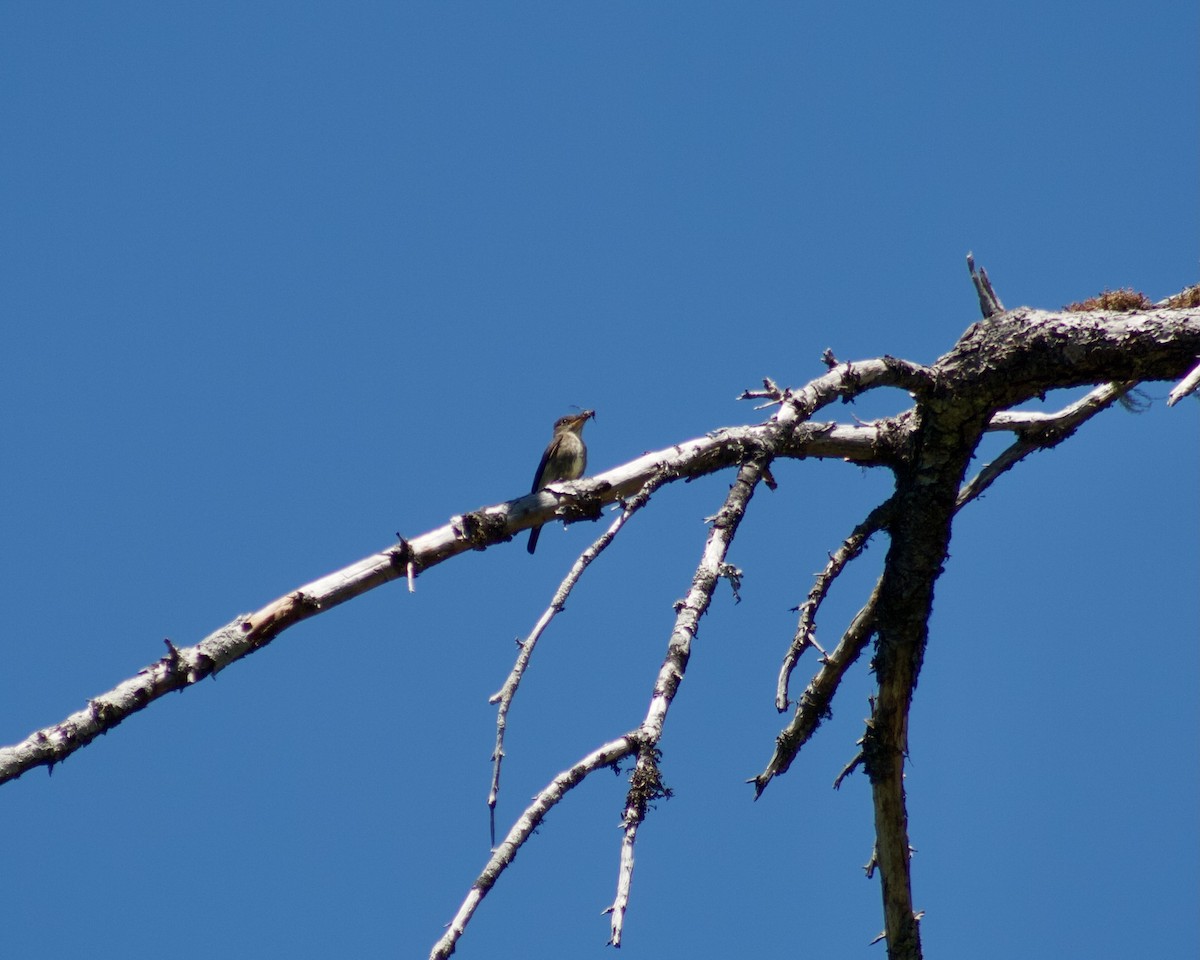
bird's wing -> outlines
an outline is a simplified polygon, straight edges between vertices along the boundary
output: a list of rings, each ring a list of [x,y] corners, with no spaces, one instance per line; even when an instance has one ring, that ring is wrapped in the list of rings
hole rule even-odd
[[[541,458],[534,477],[531,493],[535,493],[542,489],[544,485],[543,480],[544,473],[555,449],[558,443],[558,437],[555,437],[547,446]]]

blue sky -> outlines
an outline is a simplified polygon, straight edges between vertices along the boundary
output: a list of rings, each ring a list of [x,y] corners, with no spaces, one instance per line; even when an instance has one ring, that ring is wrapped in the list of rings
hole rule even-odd
[[[599,411],[588,431],[593,471],[718,427],[763,417],[734,397],[766,376],[796,386],[825,371],[819,356],[937,358],[978,315],[963,259],[972,248],[1008,303],[1053,308],[1108,287],[1134,286],[1157,300],[1197,279],[1197,11],[1178,5],[1043,3],[894,5],[213,3],[197,5],[63,3],[0,9],[0,305],[7,336],[1,374],[6,610],[0,739],[7,744],[74,711],[160,655],[164,636],[182,645],[308,581],[463,511],[525,493],[553,420],[576,404]],[[425,956],[486,860],[491,695],[575,554],[599,528],[547,529],[535,558],[514,542],[429,571],[412,597],[395,584],[306,623],[199,688],[157,703],[47,775],[40,769],[0,791],[6,834],[0,918],[12,956],[58,959],[98,948],[181,957]],[[916,898],[928,955],[988,957],[1191,955],[1198,939],[1198,406],[1164,407],[1167,385],[1150,385],[1148,413],[1108,412],[1059,449],[1033,457],[959,518],[914,708],[908,784]],[[778,464],[779,491],[759,493],[730,559],[746,572],[740,605],[719,592],[668,723],[662,770],[674,792],[642,828],[624,957],[763,955],[881,957],[878,883],[861,875],[871,847],[870,793],[862,776],[829,789],[861,734],[871,680],[861,668],[842,690],[833,720],[757,804],[744,780],[762,769],[782,720],[772,708],[775,675],[813,571],[888,489],[887,479],[841,464]],[[543,643],[510,720],[501,827],[558,771],[641,720],[673,615],[730,476],[666,488],[590,572]],[[461,944],[459,956],[604,957],[625,781],[603,774],[555,811],[488,899]],[[831,641],[864,599],[884,551],[878,543],[831,595],[819,636]],[[893,393],[833,411],[844,419],[896,412],[907,398]]]

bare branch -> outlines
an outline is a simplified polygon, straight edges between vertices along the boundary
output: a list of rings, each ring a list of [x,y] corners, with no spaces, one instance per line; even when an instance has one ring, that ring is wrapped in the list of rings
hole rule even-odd
[[[986,319],[1004,311],[1003,305],[993,289],[987,274],[983,268],[976,269],[973,253],[968,252],[966,259],[970,274],[978,296],[982,315]]]
[[[838,363],[828,349],[822,358],[830,368],[828,373],[812,381],[800,390],[782,389],[770,378],[764,378],[764,390],[743,391],[738,400],[767,398],[769,402],[754,409],[778,405],[784,407],[777,416],[778,422],[787,425],[809,420],[816,411],[840,399],[846,402],[868,391],[882,387],[899,387],[915,392],[923,392],[933,385],[930,368],[889,356],[850,363]]]
[[[950,360],[938,361],[939,374],[960,362],[967,379],[951,398],[940,392],[918,403],[911,461],[897,467],[893,514],[889,527],[890,541],[874,607],[876,641],[872,664],[878,684],[878,693],[862,744],[864,769],[871,783],[889,960],[919,960],[921,953],[919,930],[913,916],[904,779],[909,713],[925,650],[935,582],[943,571],[958,494],[965,471],[996,406],[993,394],[985,385],[993,378],[981,375],[973,387],[964,346],[981,326],[1001,325],[1001,316],[970,328]],[[1008,394],[1008,385],[996,383],[992,389]]]
[[[981,494],[1003,473],[1033,451],[1053,446],[1070,436],[1083,422],[1110,406],[1131,389],[1132,383],[1103,385],[1058,412],[1048,414],[1037,412],[1003,412],[992,415],[988,430],[1013,430],[1030,437],[1017,441],[961,488],[956,501],[956,511]],[[775,752],[764,771],[752,780],[758,796],[773,777],[786,771],[799,751],[829,714],[830,704],[846,668],[856,660],[870,638],[871,616],[876,593],[857,615],[834,652],[822,658],[822,665],[806,689],[790,722],[777,737]],[[812,639],[803,640],[801,631],[810,628],[815,611],[811,605],[824,596],[836,575],[854,555],[854,547],[862,548],[870,534],[886,526],[886,515],[878,516],[893,503],[889,500],[877,507],[850,536],[817,579],[802,610],[801,624],[796,637],[809,644]],[[781,692],[786,698],[786,685],[791,669],[802,650],[794,639],[781,671],[776,703],[778,708]]]
[[[686,597],[676,603],[676,620],[669,639],[666,655],[655,682],[649,708],[638,732],[639,760],[627,799],[623,820],[624,831],[616,896],[611,907],[611,945],[620,946],[630,892],[636,837],[653,791],[663,789],[657,769],[657,750],[671,703],[684,676],[700,620],[710,605],[714,588],[724,574],[727,552],[764,469],[769,465],[769,457],[762,455],[742,466],[720,511],[713,517],[701,560],[693,576],[692,584]]]
[[[875,625],[875,607],[879,591],[878,582],[868,601],[856,615],[835,649],[821,660],[821,666],[801,696],[789,724],[777,735],[773,754],[762,772],[746,782],[755,784],[755,800],[759,797],[773,778],[787,771],[798,752],[811,737],[822,722],[831,715],[830,705],[845,673],[861,655],[874,633]]]
[[[1017,431],[1019,439],[1006,449],[960,489],[957,500],[956,510],[982,494],[1000,476],[1034,451],[1051,448],[1071,436],[1081,424],[1121,399],[1135,386],[1134,382],[1104,384],[1092,391],[1080,400],[1053,414],[1044,414],[1037,412],[1004,412],[995,414],[989,424],[988,430],[1004,429]]]
[[[941,384],[952,384],[956,403],[975,399],[997,411],[1008,408],[1051,390],[1119,381],[1144,381],[1176,379],[1192,368],[1200,351],[1200,310],[1155,308],[1128,312],[1101,311],[1053,313],[1020,306],[969,327],[950,352],[939,358],[933,368]]]
[[[446,525],[387,548],[278,598],[252,614],[240,615],[191,648],[168,642],[166,655],[64,720],[0,751],[0,784],[38,765],[52,766],[166,693],[187,687],[262,647],[291,626],[395,579],[406,578],[411,592],[416,576],[453,556],[502,543],[520,531],[560,516],[566,522],[598,518],[604,505],[629,498],[620,517],[577,561],[525,643],[507,681],[492,701],[499,703],[490,808],[496,810],[507,712],[538,640],[587,566],[660,484],[738,466],[738,477],[713,523],[687,597],[677,605],[677,616],[642,726],[592,752],[550,781],[493,852],[433,956],[448,956],[481,901],[550,808],[593,771],[638,754],[627,797],[617,890],[612,911],[612,943],[619,946],[630,895],[636,837],[651,800],[668,794],[658,768],[658,749],[670,705],[685,673],[693,641],[718,579],[728,578],[736,591],[740,573],[725,557],[758,481],[771,482],[769,466],[774,458],[836,457],[856,463],[887,466],[897,474],[896,493],[849,535],[811,588],[777,686],[777,703],[784,708],[790,671],[806,645],[814,645],[815,617],[833,582],[877,530],[887,529],[891,538],[883,572],[868,600],[807,687],[764,772],[754,779],[757,796],[789,763],[826,716],[844,673],[875,636],[875,670],[879,687],[859,756],[838,777],[838,782],[861,762],[871,781],[890,957],[919,957],[920,946],[909,876],[909,850],[903,781],[909,711],[927,640],[933,585],[942,571],[953,514],[1029,452],[1056,445],[1089,417],[1126,395],[1135,382],[1186,377],[1171,394],[1172,404],[1200,383],[1200,311],[1195,300],[1156,306],[1140,302],[1133,312],[1050,313],[1021,308],[1005,312],[985,273],[968,260],[986,321],[971,325],[951,350],[930,367],[889,357],[843,364],[826,351],[827,372],[796,391],[764,380],[764,390],[745,393],[780,409],[761,424],[728,428],[635,459],[604,473],[456,516]],[[909,391],[917,407],[861,426],[810,422],[817,410],[885,385]],[[1050,389],[1114,380],[1057,414],[1002,411]],[[966,484],[965,469],[984,429],[1015,431],[1017,442]]]
[[[671,797],[671,790],[665,786],[658,768],[659,753],[657,749],[644,746],[639,752],[638,761],[632,776],[623,823],[623,835],[620,853],[617,890],[614,902],[603,912],[611,915],[611,931],[609,944],[617,948],[621,946],[624,919],[627,913],[630,896],[634,863],[634,850],[638,831],[647,809],[655,799]]]
[[[1193,368],[1200,349],[1200,308],[1054,314],[1020,308],[973,325],[933,369],[890,358],[838,365],[799,391],[781,391],[777,416],[760,425],[727,429],[644,456],[593,478],[553,485],[551,489],[454,517],[449,524],[376,553],[275,600],[253,614],[240,616],[193,647],[179,648],[62,721],[34,733],[18,744],[0,750],[0,784],[38,765],[53,765],[169,691],[182,689],[271,642],[281,631],[402,575],[410,581],[433,566],[470,549],[484,549],[561,514],[567,522],[598,516],[601,506],[635,494],[664,466],[677,479],[702,475],[742,462],[756,450],[777,457],[838,457],[858,463],[895,465],[904,459],[912,425],[901,417],[862,427],[806,423],[816,409],[880,385],[901,386],[917,394],[953,391],[957,401],[1002,409],[1052,388],[1111,380],[1115,374],[1123,380],[1173,379]]]
[[[1186,396],[1195,392],[1200,385],[1200,364],[1198,364],[1169,392],[1167,406],[1173,406]]]
[[[810,381],[805,387],[797,391],[788,390],[782,399],[783,407],[777,416],[781,424],[806,421],[817,411],[838,400],[847,401],[870,390],[882,387],[899,387],[918,394],[927,390],[935,383],[931,368],[888,356],[877,359],[838,364],[823,376]]]
[[[580,555],[558,588],[549,606],[539,619],[531,633],[520,645],[520,650],[513,668],[501,689],[489,698],[489,703],[498,704],[496,742],[493,754],[493,773],[488,799],[491,845],[495,847],[495,808],[497,803],[502,760],[505,755],[504,742],[507,715],[538,641],[553,618],[564,609],[566,600],[585,570],[613,540],[619,531],[631,517],[647,503],[655,490],[668,480],[669,474],[663,470],[649,479],[638,494],[625,503],[624,508],[607,530]]]
[[[858,525],[835,553],[830,555],[829,561],[823,571],[818,574],[805,602],[799,607],[800,617],[796,632],[785,656],[778,678],[775,704],[778,711],[783,712],[789,704],[788,689],[791,675],[798,660],[808,646],[817,646],[815,638],[815,622],[816,614],[834,581],[849,562],[861,555],[871,537],[886,525],[891,503],[890,499],[875,508],[862,523]]]
[[[835,779],[832,786],[836,790],[840,789],[842,783],[863,761],[863,754],[859,752],[844,766]]]
[[[609,766],[637,750],[639,761],[633,777],[625,814],[625,836],[621,857],[621,877],[618,898],[612,907],[613,943],[619,944],[632,873],[634,837],[653,792],[647,787],[648,765],[653,768],[654,782],[662,787],[657,775],[657,748],[669,706],[684,675],[698,621],[710,603],[713,590],[721,576],[726,553],[768,459],[762,455],[741,468],[721,511],[713,519],[702,558],[687,597],[677,605],[676,624],[669,639],[667,654],[655,684],[649,710],[638,731],[608,743],[556,777],[535,799],[496,850],[464,901],[446,934],[435,945],[430,958],[449,957],[481,901],[548,811],[589,774],[602,767]]]
[[[1136,381],[1101,385],[1080,399],[1055,412],[1045,413],[1038,411],[1001,411],[994,414],[986,427],[989,432],[1006,431],[1043,436],[1055,435],[1065,438],[1091,416],[1106,408],[1136,386]]]
[[[561,506],[557,495],[543,491],[452,518],[449,524],[384,549],[276,599],[254,613],[240,615],[193,646],[180,647],[107,692],[90,700],[85,708],[11,746],[0,748],[0,785],[38,766],[53,766],[159,698],[192,685],[266,645],[286,629],[396,579],[412,576],[471,549],[482,549],[509,539],[527,526],[550,521]],[[770,442],[786,457],[853,457],[859,464],[876,460],[877,431],[870,427],[809,425],[780,438],[778,425],[772,421],[752,427],[732,428],[644,456],[594,477],[552,486],[599,510],[601,505],[633,496],[664,472],[668,481],[714,472],[742,461],[749,450],[761,449]]]
[[[994,411],[1038,390],[1112,379],[1142,380],[1179,368],[1181,358],[1175,349],[1161,351],[1162,343],[1148,330],[1182,329],[1193,322],[1181,312],[1137,312],[1117,315],[1077,314],[1078,321],[1050,320],[1036,311],[1018,310],[995,316],[970,328],[953,351],[934,365],[938,375],[960,383],[951,402],[940,396],[919,404],[914,461],[897,469],[896,515],[889,527],[891,541],[875,605],[876,645],[874,663],[879,692],[863,742],[864,766],[871,782],[889,959],[916,960],[921,956],[919,928],[912,902],[904,776],[909,711],[927,640],[934,584],[941,572],[965,467]],[[1000,343],[1012,348],[1012,352],[988,349]]]
[[[448,927],[446,934],[434,945],[430,955],[431,959],[448,957],[452,954],[468,923],[479,905],[503,872],[513,861],[520,848],[533,833],[550,809],[563,799],[568,792],[597,770],[607,768],[632,754],[637,748],[638,735],[631,733],[606,743],[554,778],[534,799],[510,830],[504,840],[495,850]]]

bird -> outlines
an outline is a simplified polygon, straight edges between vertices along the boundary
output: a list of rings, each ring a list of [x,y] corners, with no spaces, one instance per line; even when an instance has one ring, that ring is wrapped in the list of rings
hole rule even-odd
[[[558,419],[553,426],[553,437],[543,453],[534,477],[531,493],[536,493],[552,483],[577,479],[585,473],[587,458],[587,450],[582,438],[582,430],[587,420],[595,416],[595,410],[583,410],[576,414],[569,414]],[[535,552],[541,525],[531,528],[527,549],[531,555]]]

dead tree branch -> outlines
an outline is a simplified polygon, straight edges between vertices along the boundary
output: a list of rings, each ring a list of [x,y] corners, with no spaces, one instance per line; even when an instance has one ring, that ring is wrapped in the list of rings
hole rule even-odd
[[[861,555],[871,537],[888,524],[892,501],[889,499],[875,508],[862,523],[857,526],[838,549],[832,554],[826,567],[816,578],[807,598],[799,609],[800,615],[798,627],[784,659],[777,682],[776,709],[781,712],[787,709],[790,676],[799,658],[808,646],[818,647],[815,638],[815,620],[817,611],[837,577],[850,561]]]
[[[779,388],[772,380],[744,397],[765,399],[778,410],[762,424],[727,428],[638,458],[602,474],[456,516],[447,525],[388,547],[234,620],[190,648],[167,643],[167,655],[70,716],[0,751],[0,784],[38,765],[53,765],[168,692],[188,687],[269,643],[289,627],[399,577],[412,581],[433,566],[469,550],[485,550],[538,523],[596,519],[604,505],[627,499],[624,515],[579,563],[580,572],[650,492],[662,484],[738,466],[737,480],[713,522],[690,589],[677,614],[645,718],[638,728],[600,747],[550,781],[495,850],[433,956],[448,956],[477,906],[547,811],[592,772],[637,754],[626,810],[617,895],[612,906],[612,943],[620,944],[632,875],[634,842],[650,801],[666,792],[658,768],[658,749],[669,708],[686,671],[694,637],[718,579],[734,573],[724,559],[757,484],[775,458],[825,457],[890,468],[895,476],[895,491],[847,538],[810,591],[789,656],[793,662],[811,641],[816,612],[835,579],[875,531],[887,529],[890,544],[875,589],[834,650],[823,657],[767,767],[754,781],[757,794],[788,765],[828,711],[841,677],[873,638],[877,693],[862,745],[862,765],[871,782],[889,958],[920,957],[919,914],[913,910],[904,783],[909,711],[924,657],[935,584],[946,560],[954,514],[1029,452],[1052,446],[1142,381],[1178,379],[1194,370],[1200,350],[1200,308],[1153,305],[1130,311],[1107,309],[1054,313],[1023,308],[1005,311],[983,271],[972,271],[985,319],[970,326],[950,351],[929,367],[889,357],[848,364],[827,357],[828,371],[800,389]],[[854,425],[810,422],[817,410],[883,386],[906,390],[915,404],[895,417]],[[1105,384],[1058,414],[1040,415],[1011,409],[1052,389]],[[1016,442],[968,483],[965,472],[984,432],[999,429],[1015,431]],[[495,804],[506,711],[533,648],[530,642],[502,691],[491,805]],[[542,619],[548,623],[579,575],[573,570]],[[787,704],[785,676],[776,695]],[[1186,379],[1176,390],[1181,397],[1190,388]]]
[[[639,730],[639,758],[631,783],[623,819],[623,835],[617,893],[611,910],[611,945],[620,946],[632,879],[633,851],[638,831],[653,793],[662,789],[658,768],[658,748],[670,706],[684,677],[699,623],[711,602],[713,592],[724,572],[726,554],[757,485],[769,464],[768,455],[760,455],[742,466],[720,511],[713,517],[700,562],[694,574],[688,594],[676,604],[676,620],[668,641],[667,653],[655,682],[649,708]]]
[[[580,555],[556,591],[550,605],[539,619],[531,633],[520,645],[519,653],[513,668],[500,691],[489,698],[489,703],[498,704],[496,742],[492,757],[493,773],[488,799],[491,845],[495,847],[495,810],[499,792],[501,766],[504,755],[504,740],[507,723],[507,715],[539,639],[554,617],[564,609],[565,601],[585,570],[611,543],[619,531],[635,513],[647,504],[654,491],[668,480],[668,474],[662,471],[651,478],[637,495],[626,503],[621,513],[601,536]]]
[[[502,874],[514,860],[518,851],[553,807],[588,776],[598,770],[611,767],[637,750],[637,735],[626,734],[593,751],[567,770],[559,774],[537,795],[492,854],[443,936],[434,946],[430,958],[445,958],[452,954],[468,923],[482,901]]]

